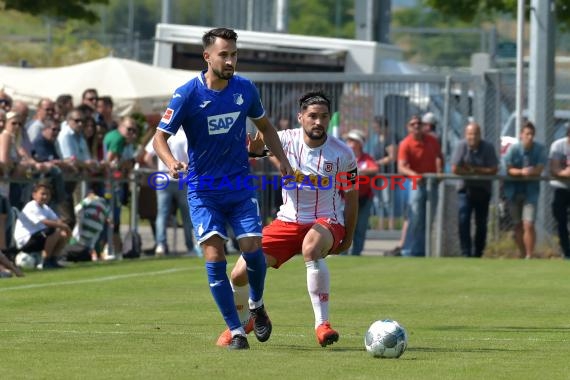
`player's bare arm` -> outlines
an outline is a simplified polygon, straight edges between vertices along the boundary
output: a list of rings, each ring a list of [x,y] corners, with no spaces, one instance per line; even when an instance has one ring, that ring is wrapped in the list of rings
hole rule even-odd
[[[267,117],[263,117],[260,119],[254,120],[254,123],[261,134],[262,138],[266,145],[275,157],[279,160],[280,164],[280,171],[283,176],[293,176],[293,171],[289,162],[287,159],[283,149],[276,130],[271,124]]]
[[[163,131],[157,129],[156,134],[155,132],[153,143],[153,147],[157,155],[165,164],[168,167],[170,176],[173,178],[178,178],[180,171],[187,171],[187,163],[176,160],[171,151],[167,143],[168,138],[170,138],[170,134]]]
[[[348,251],[352,243],[357,220],[358,210],[358,190],[352,189],[345,193],[345,211],[344,209],[345,227],[346,233],[344,239],[335,251],[331,252],[331,254],[337,254]]]

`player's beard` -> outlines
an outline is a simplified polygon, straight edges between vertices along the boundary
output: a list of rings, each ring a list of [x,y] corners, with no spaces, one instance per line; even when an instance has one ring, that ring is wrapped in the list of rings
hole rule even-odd
[[[212,68],[213,73],[220,79],[225,80],[230,80],[234,73],[233,67],[231,71],[225,71],[227,72],[222,71]]]
[[[305,133],[308,138],[315,141],[322,140],[326,139],[326,129],[316,128],[312,128],[309,130],[305,130]]]

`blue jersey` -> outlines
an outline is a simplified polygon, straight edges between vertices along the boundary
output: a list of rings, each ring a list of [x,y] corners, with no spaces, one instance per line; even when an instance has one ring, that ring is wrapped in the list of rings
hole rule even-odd
[[[176,90],[157,128],[173,136],[182,125],[188,141],[188,175],[184,179],[190,188],[218,193],[231,192],[236,191],[230,187],[217,186],[218,183],[238,182],[249,174],[249,162],[246,144],[246,118],[258,119],[266,115],[258,91],[252,82],[245,78],[235,75],[229,81],[227,86],[221,91],[211,90],[207,86],[203,71],[199,76],[191,80]]]

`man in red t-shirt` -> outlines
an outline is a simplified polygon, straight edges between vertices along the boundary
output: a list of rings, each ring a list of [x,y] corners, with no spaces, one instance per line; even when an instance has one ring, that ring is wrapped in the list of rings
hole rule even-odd
[[[358,191],[359,195],[358,200],[359,204],[357,221],[355,229],[351,253],[353,255],[361,255],[366,237],[366,232],[368,228],[368,224],[371,208],[373,201],[373,192],[370,182],[363,182],[359,181],[359,186]],[[346,137],[346,143],[352,149],[357,161],[358,170],[359,176],[373,176],[378,173],[379,168],[373,157],[363,151],[364,138],[361,132],[357,130],[351,130]]]
[[[398,154],[398,172],[406,176],[415,176],[427,173],[441,173],[443,166],[443,158],[440,145],[436,138],[429,134],[424,133],[422,129],[422,122],[420,116],[412,116],[407,125],[408,135],[400,144]],[[437,186],[427,189],[427,180],[421,179],[415,189],[409,188],[408,207],[408,227],[402,251],[402,256],[426,256],[425,242],[426,224],[426,202],[429,194],[434,211],[437,200]]]

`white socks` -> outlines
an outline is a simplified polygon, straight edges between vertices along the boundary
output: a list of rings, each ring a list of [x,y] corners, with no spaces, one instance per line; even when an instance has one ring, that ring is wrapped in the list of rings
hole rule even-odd
[[[320,259],[315,261],[309,261],[305,263],[307,271],[307,288],[311,301],[315,317],[315,328],[326,321],[329,321],[329,312],[328,307],[329,303],[330,281],[330,275],[325,259]],[[234,296],[235,303],[242,326],[245,326],[249,320],[249,308],[253,308],[261,305],[250,305],[249,296],[249,284],[238,288],[230,280]]]
[[[329,319],[329,312],[328,307],[329,303],[330,281],[330,276],[328,268],[324,259],[318,259],[320,260],[306,262],[307,274],[307,287],[313,308],[315,317],[315,328]]]
[[[233,291],[234,299],[240,321],[242,326],[246,326],[249,320],[249,284],[244,285],[246,286],[238,287],[236,286],[230,281],[231,286]]]

